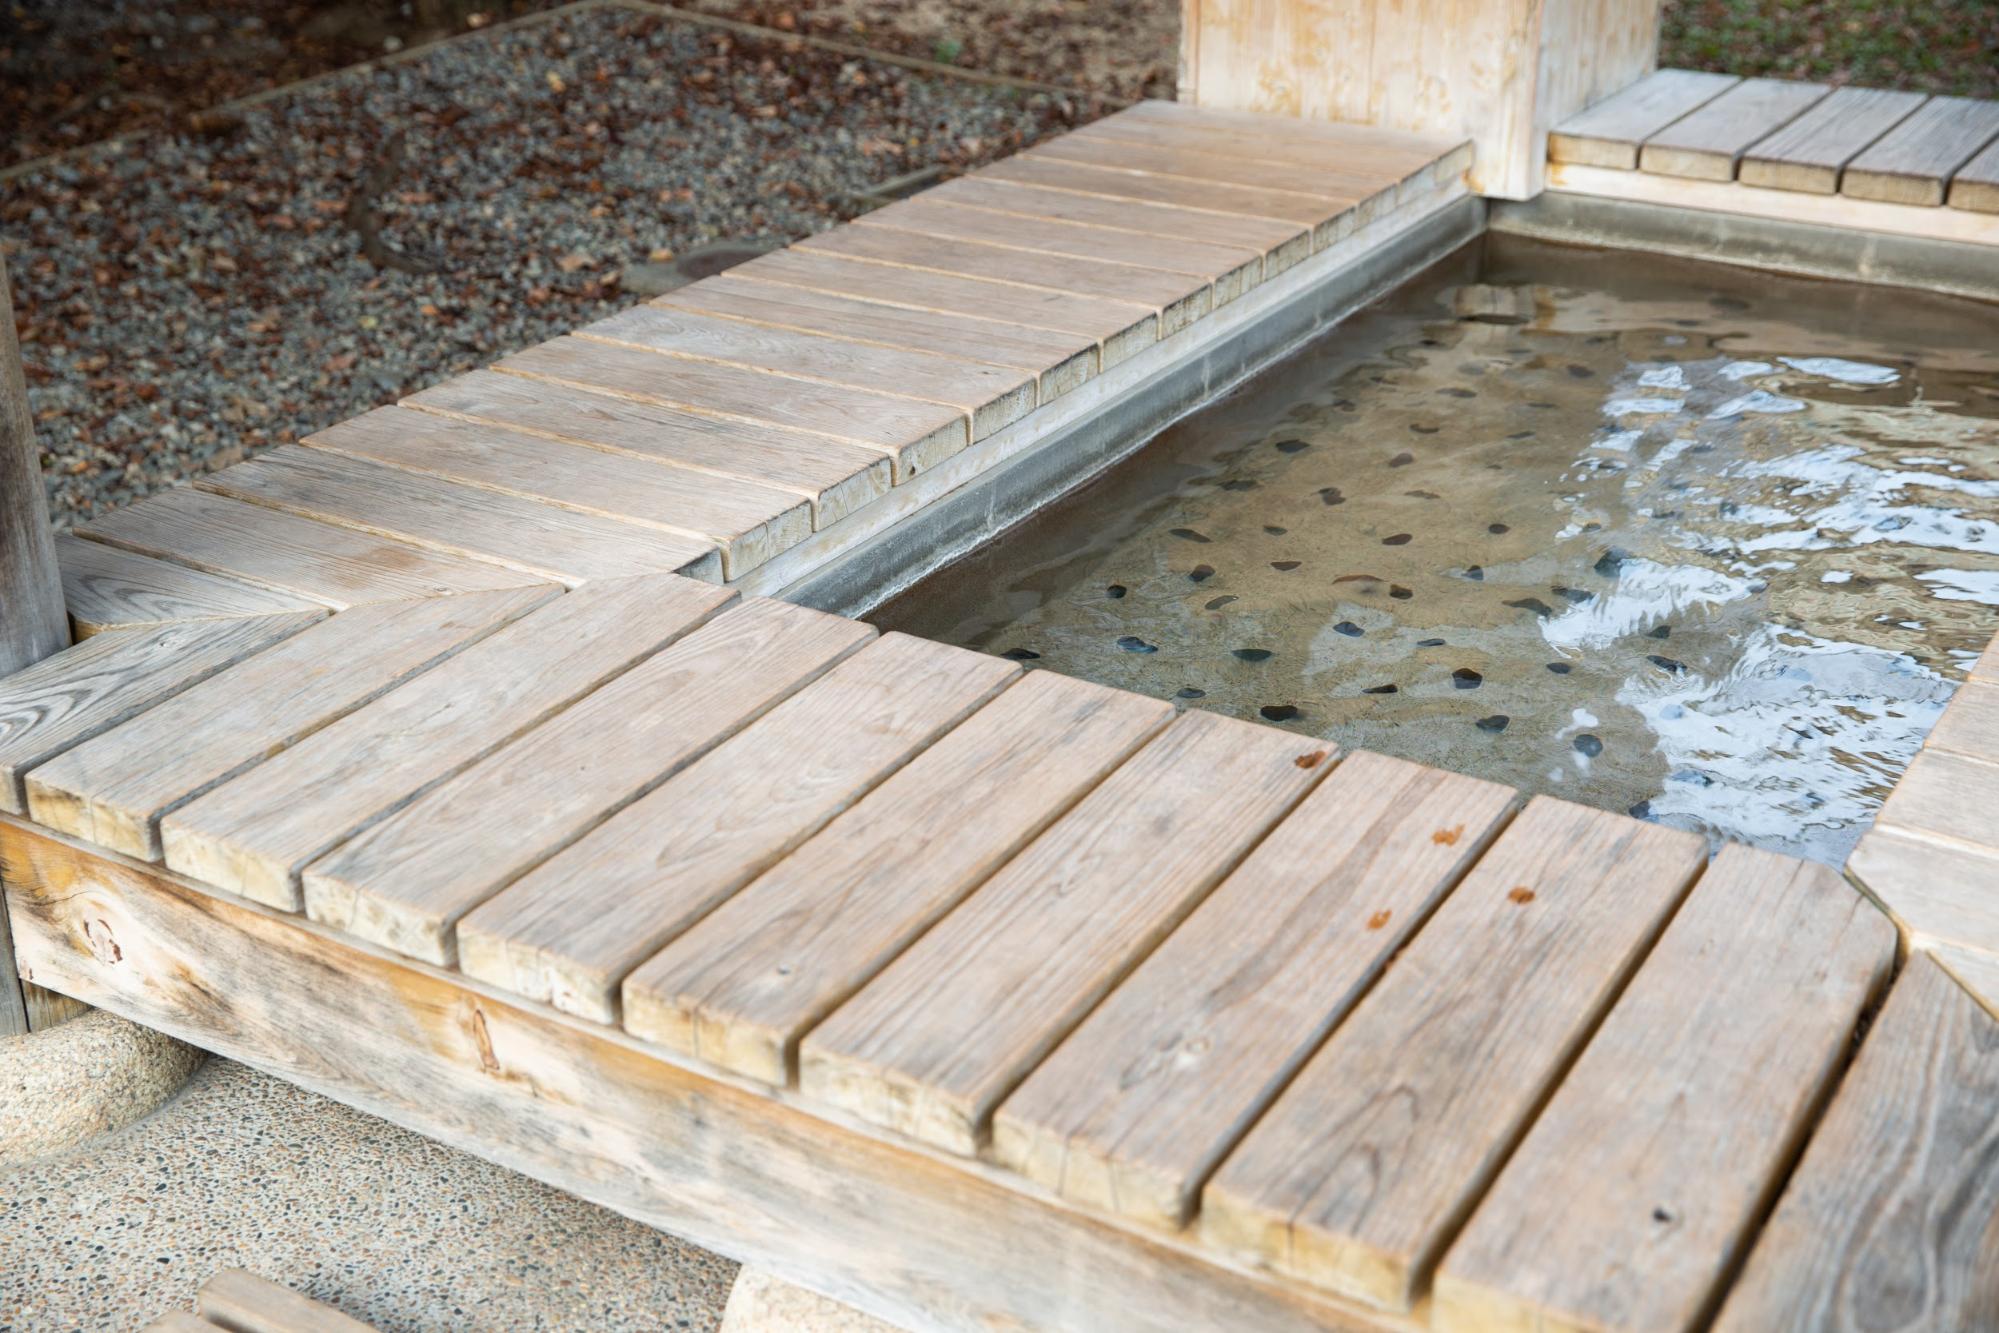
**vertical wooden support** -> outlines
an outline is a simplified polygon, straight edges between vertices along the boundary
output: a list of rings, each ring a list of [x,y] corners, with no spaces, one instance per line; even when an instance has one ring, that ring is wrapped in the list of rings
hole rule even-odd
[[[1660,0],[1183,0],[1179,100],[1206,107],[1266,112],[1473,138],[1477,148],[1470,183],[1480,194],[1529,199],[1542,188],[1549,127],[1638,79],[1655,67]]]
[[[9,674],[63,649],[69,642],[69,631],[13,316],[10,291],[4,262],[0,262],[0,677]],[[19,982],[4,914],[4,901],[0,901],[0,1036],[48,1026],[83,1007],[63,997]]]

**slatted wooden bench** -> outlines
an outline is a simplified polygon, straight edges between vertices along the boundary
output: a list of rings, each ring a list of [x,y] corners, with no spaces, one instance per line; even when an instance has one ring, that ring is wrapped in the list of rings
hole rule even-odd
[[[146,1333],[373,1333],[372,1328],[324,1304],[241,1269],[220,1269],[200,1288],[196,1313],[176,1312],[165,1315],[147,1327]]]

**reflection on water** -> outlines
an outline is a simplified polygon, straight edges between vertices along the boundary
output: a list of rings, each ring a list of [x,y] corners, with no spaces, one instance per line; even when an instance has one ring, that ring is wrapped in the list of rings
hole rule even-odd
[[[1999,620],[1999,312],[1974,303],[1492,238],[1448,261],[1247,386],[1179,424],[1115,472],[882,608],[878,622],[1115,685],[1834,863],[1842,861]]]

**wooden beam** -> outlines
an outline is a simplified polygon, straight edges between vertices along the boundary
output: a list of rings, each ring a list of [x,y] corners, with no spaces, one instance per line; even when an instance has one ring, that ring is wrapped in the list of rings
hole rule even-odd
[[[0,676],[7,676],[68,646],[69,636],[62,590],[18,343],[4,263],[0,263]]]

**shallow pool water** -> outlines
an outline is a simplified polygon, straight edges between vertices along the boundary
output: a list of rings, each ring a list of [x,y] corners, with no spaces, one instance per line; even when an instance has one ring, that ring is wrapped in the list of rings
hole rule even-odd
[[[1491,237],[1444,262],[1248,384],[1176,425],[1119,468],[877,610],[877,622],[1119,686],[1676,825],[1840,863],[1999,621],[1999,308],[1971,302]]]

